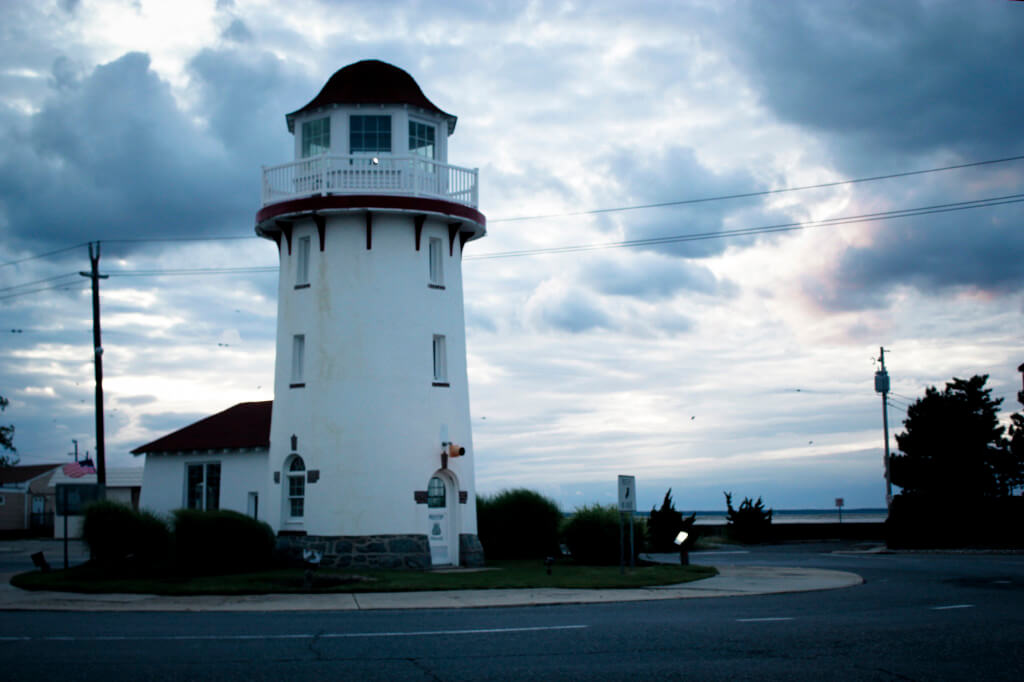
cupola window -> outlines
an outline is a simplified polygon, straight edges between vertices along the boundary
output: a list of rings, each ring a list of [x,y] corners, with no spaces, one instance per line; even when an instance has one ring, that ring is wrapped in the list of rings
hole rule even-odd
[[[324,118],[302,123],[302,143],[301,156],[304,158],[318,155],[328,153],[330,149],[330,118]]]
[[[391,139],[391,117],[387,115],[351,115],[350,120],[350,153],[390,153],[392,148]]]
[[[409,120],[409,152],[432,160],[436,160],[435,133],[435,126]]]

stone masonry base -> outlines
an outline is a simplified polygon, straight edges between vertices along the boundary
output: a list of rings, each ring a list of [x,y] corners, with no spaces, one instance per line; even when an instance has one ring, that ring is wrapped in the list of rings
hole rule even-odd
[[[358,568],[373,568],[423,570],[432,568],[428,536],[424,534],[344,536],[278,536],[277,547],[291,564],[304,565],[303,550],[315,550],[321,554],[320,567],[341,569]],[[459,539],[459,553],[461,567],[484,567],[484,552],[478,538],[475,534],[460,534]]]

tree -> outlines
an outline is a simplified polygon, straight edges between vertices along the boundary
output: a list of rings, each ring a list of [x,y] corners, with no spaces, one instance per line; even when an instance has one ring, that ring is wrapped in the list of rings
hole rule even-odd
[[[773,509],[766,509],[760,496],[755,503],[751,498],[745,497],[737,510],[732,505],[732,492],[724,492],[727,504],[727,515],[728,531],[731,537],[741,542],[748,543],[754,543],[761,542],[769,537],[773,513]]]
[[[687,548],[696,542],[692,530],[695,521],[695,513],[684,519],[683,514],[675,509],[671,494],[671,488],[669,488],[663,500],[661,507],[652,509],[647,521],[648,541],[653,552],[672,552],[682,549],[674,544],[679,531],[685,531],[690,535],[684,544]]]
[[[18,463],[19,459],[16,453],[16,449],[13,445],[14,425],[0,426],[0,467],[5,467],[14,466]],[[7,399],[0,395],[0,412],[4,411],[9,403]]]
[[[967,380],[954,378],[941,392],[934,387],[927,388],[924,396],[910,406],[904,421],[905,431],[895,436],[901,454],[892,457],[891,468],[892,481],[907,495],[943,498],[947,503],[959,500],[975,500],[1009,496],[1020,477],[1021,457],[1014,459],[997,416],[1002,399],[992,399],[991,389],[985,388],[988,375],[976,375]]]

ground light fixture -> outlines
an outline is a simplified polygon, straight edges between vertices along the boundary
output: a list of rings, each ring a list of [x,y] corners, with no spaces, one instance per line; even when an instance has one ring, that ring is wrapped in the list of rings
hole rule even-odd
[[[680,561],[681,565],[689,565],[688,551],[684,548],[684,544],[689,536],[689,534],[685,531],[680,531],[674,540],[674,542],[680,549]]]

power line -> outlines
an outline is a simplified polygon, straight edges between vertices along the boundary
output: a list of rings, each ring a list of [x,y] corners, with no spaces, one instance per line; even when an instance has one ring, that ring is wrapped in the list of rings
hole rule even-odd
[[[0,267],[10,266],[33,260],[39,259],[65,252],[87,245],[87,242],[81,243],[59,249],[41,254],[26,257],[16,260],[8,262],[0,263]]]
[[[135,277],[158,276],[179,276],[202,275],[232,274],[241,273],[267,273],[279,271],[278,266],[247,266],[245,267],[226,267],[183,269],[160,269],[138,270],[109,271],[110,277]]]
[[[541,248],[489,253],[465,257],[464,260],[477,260],[587,251],[601,249],[637,247],[773,233],[807,229],[813,227],[842,225],[860,222],[873,222],[897,218],[911,217],[1024,202],[1024,193],[1005,196],[904,209],[832,218],[816,221],[796,222],[713,232],[694,233],[642,239]]]
[[[70,277],[74,277],[78,274],[73,272],[33,281],[11,286],[0,288],[0,293],[8,292],[16,289],[53,281]]]
[[[70,290],[84,289],[89,283],[87,282],[68,282],[39,288],[6,295],[0,297],[0,301],[4,301],[13,299],[32,294],[59,289]]]
[[[979,161],[933,168],[895,173],[787,188],[678,200],[626,206],[574,211],[560,213],[492,219],[490,223],[510,222],[590,215],[702,203],[773,195],[815,189],[870,182],[953,170],[1023,160],[1024,155]]]

